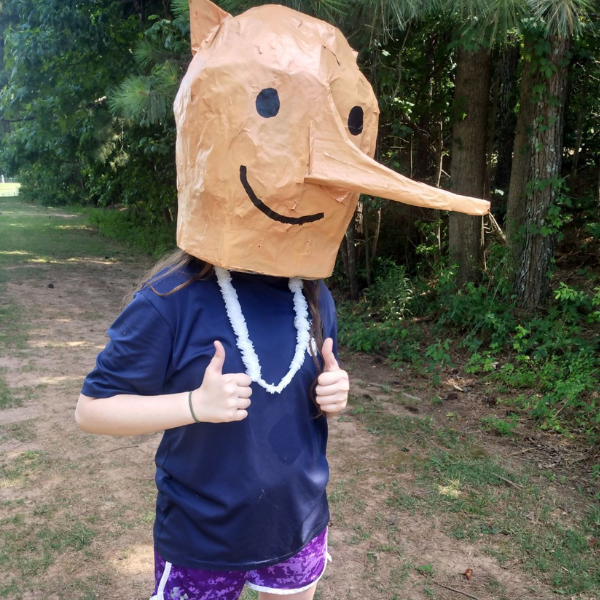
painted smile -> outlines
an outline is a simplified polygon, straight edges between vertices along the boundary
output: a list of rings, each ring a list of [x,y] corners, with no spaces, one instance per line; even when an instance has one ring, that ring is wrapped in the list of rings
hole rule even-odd
[[[298,217],[288,217],[280,214],[274,211],[261,201],[254,192],[247,179],[247,167],[241,164],[240,169],[240,180],[248,196],[254,205],[269,218],[276,221],[288,224],[299,225],[316,221],[324,218],[324,213],[319,213]]]

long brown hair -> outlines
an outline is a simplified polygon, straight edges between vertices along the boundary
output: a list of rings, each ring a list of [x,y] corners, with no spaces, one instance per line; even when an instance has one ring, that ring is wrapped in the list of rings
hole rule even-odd
[[[132,300],[134,294],[146,286],[159,296],[168,296],[199,280],[211,278],[215,273],[213,265],[196,258],[182,250],[177,249],[160,260],[139,279],[136,285],[124,298],[124,306]],[[323,335],[323,325],[320,312],[319,299],[319,292],[320,286],[319,281],[309,280],[303,280],[303,292],[310,310],[311,318],[310,337],[315,340],[317,351],[316,356],[313,350],[313,345],[309,343],[309,351],[317,370],[317,377],[313,382],[310,389],[311,397],[319,409],[317,416],[321,416],[322,412],[316,403],[316,395],[315,391],[317,380],[323,369],[322,362],[318,358],[322,357]],[[193,275],[172,289],[165,293],[158,292],[152,284],[188,266],[193,267]]]
[[[154,293],[160,296],[167,296],[185,287],[195,281],[202,279],[209,279],[214,273],[214,267],[206,262],[202,261],[179,249],[177,249],[161,259],[141,276],[131,291],[127,293],[122,303],[126,305],[130,303],[135,293],[146,287],[150,288]],[[154,288],[153,283],[162,279],[186,267],[191,264],[196,267],[195,272],[190,278],[166,293],[160,293]]]

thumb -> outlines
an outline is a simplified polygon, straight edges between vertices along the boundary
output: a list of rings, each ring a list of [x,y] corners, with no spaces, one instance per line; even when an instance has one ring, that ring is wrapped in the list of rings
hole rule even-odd
[[[207,369],[222,375],[222,371],[225,359],[225,351],[222,343],[218,341],[214,341],[215,353],[208,366]]]
[[[327,372],[335,371],[339,370],[339,366],[337,361],[333,352],[333,338],[328,338],[323,342],[322,351],[322,355],[324,362],[324,370]]]

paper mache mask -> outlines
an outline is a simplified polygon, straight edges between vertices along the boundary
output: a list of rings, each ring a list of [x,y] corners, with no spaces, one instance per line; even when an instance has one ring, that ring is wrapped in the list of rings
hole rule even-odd
[[[194,57],[181,84],[174,106],[177,128],[176,154],[179,204],[177,242],[181,250],[222,268],[288,277],[323,278],[331,275],[338,248],[355,210],[360,192],[412,205],[482,215],[490,210],[486,201],[461,196],[408,179],[374,161],[379,111],[374,92],[356,64],[356,55],[340,31],[329,24],[280,5],[266,5],[253,8],[234,18],[208,0],[190,0],[192,50]]]

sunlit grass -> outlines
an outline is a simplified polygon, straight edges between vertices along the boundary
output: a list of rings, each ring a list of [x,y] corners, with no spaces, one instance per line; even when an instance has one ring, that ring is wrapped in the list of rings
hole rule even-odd
[[[0,268],[3,280],[19,280],[25,276],[19,266],[39,267],[45,269],[52,268],[56,265],[77,265],[84,263],[103,265],[116,263],[123,259],[130,260],[136,255],[119,244],[99,235],[89,223],[84,213],[67,214],[61,210],[26,204],[16,198],[0,197]],[[142,263],[144,258],[140,257]]]
[[[523,568],[561,594],[598,594],[600,590],[600,563],[597,558],[594,542],[600,535],[600,508],[583,493],[569,489],[569,502],[565,501],[536,470],[523,468],[516,469],[499,455],[492,456],[481,446],[449,427],[437,425],[429,418],[390,414],[381,402],[352,397],[352,413],[375,438],[381,453],[381,460],[393,471],[410,474],[419,493],[415,495],[397,478],[378,487],[387,493],[387,507],[420,515],[444,524],[442,528],[447,535],[479,545],[500,562],[519,562]],[[352,496],[352,486],[347,484],[341,489],[334,489],[330,497],[334,515],[340,512],[349,512],[348,503],[357,502]]]

